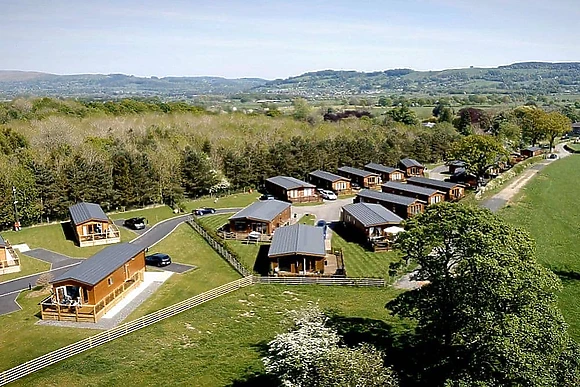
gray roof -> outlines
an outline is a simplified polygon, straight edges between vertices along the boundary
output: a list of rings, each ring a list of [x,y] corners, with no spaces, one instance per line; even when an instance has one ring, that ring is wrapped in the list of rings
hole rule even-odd
[[[411,184],[415,183],[428,185],[446,191],[458,186],[461,186],[461,184],[449,182],[433,179],[422,177],[411,177],[407,179],[407,182]]]
[[[542,149],[541,147],[534,146],[530,146],[524,149],[532,152],[534,152],[539,150],[543,150]]]
[[[417,199],[399,195],[398,195],[366,189],[362,189],[356,196],[364,198],[369,198],[381,201],[397,204],[407,206],[417,201],[421,201]]]
[[[350,179],[346,177],[337,175],[336,174],[320,170],[318,170],[311,172],[310,175],[318,178],[321,179],[333,182],[341,180],[346,180],[350,181]]]
[[[282,187],[287,190],[305,187],[303,188],[315,188],[315,186],[311,184],[298,179],[292,177],[282,176],[275,176],[277,177],[268,178],[267,181],[274,184]]]
[[[403,219],[379,204],[363,203],[353,203],[355,204],[344,205],[343,210],[351,215],[364,225],[364,227],[368,227],[385,224],[400,224],[403,220]]]
[[[107,247],[61,275],[54,279],[51,283],[60,282],[67,280],[73,280],[91,286],[95,285],[106,278],[116,270],[121,267],[146,248],[140,244],[123,243],[113,246]]]
[[[263,201],[257,201],[244,208],[228,219],[230,220],[249,219],[267,222],[270,222],[282,212],[292,205],[289,203],[277,200],[267,200]]]
[[[5,239],[0,235],[0,247],[5,247],[6,245]]]
[[[575,128],[580,128],[580,122],[574,122],[576,123],[572,123],[572,127]]]
[[[395,182],[390,181],[382,185],[382,187],[387,187],[397,189],[406,192],[422,195],[430,196],[436,193],[444,193],[434,188],[423,187],[410,184]]]
[[[295,225],[278,228],[274,233],[268,255],[270,257],[301,254],[307,255],[326,256],[324,231],[322,227],[317,227],[301,224],[295,224]]]
[[[397,171],[401,171],[397,168],[394,168],[385,166],[381,164],[373,163],[369,163],[365,165],[365,168],[376,172],[377,171],[383,173],[391,173]]]
[[[90,220],[96,220],[106,222],[110,221],[108,218],[100,206],[100,205],[92,203],[81,202],[81,203],[76,204],[69,207],[69,211],[71,216],[71,219],[74,224],[80,224]]]
[[[421,164],[417,161],[413,159],[407,158],[403,158],[405,159],[400,160],[400,163],[404,165],[407,168],[415,166],[419,167],[424,168],[422,164]]]
[[[464,161],[460,160],[454,160],[449,162],[446,164],[449,166],[462,167],[463,167],[467,164]]]
[[[365,177],[373,175],[377,175],[376,173],[356,168],[348,166],[344,166],[339,168],[338,169],[338,170],[346,173],[362,177]]]

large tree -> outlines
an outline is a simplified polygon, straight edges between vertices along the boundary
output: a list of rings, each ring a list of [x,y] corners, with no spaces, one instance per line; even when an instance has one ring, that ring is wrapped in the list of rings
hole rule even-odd
[[[469,135],[456,142],[450,152],[451,158],[461,160],[465,162],[467,172],[474,174],[480,181],[488,170],[506,157],[506,152],[502,144],[494,137],[487,135]]]
[[[566,132],[570,131],[571,127],[571,123],[569,119],[564,115],[558,112],[554,111],[553,112],[545,113],[541,114],[537,124],[544,137],[549,141],[550,147],[550,151],[552,151],[554,145],[555,139],[561,136]]]
[[[399,238],[399,246],[408,261],[417,266],[416,278],[428,283],[417,290],[404,293],[388,304],[388,308],[398,316],[415,319],[417,340],[428,355],[422,358],[418,379],[428,386],[567,386],[577,386],[580,382],[580,354],[578,346],[568,335],[567,326],[558,308],[556,293],[562,285],[554,274],[537,263],[534,243],[526,232],[506,223],[487,210],[458,204],[445,203],[429,207],[425,213],[408,220],[405,231]]]

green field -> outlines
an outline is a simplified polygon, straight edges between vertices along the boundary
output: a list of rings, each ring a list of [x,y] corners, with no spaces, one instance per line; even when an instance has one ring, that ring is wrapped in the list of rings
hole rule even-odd
[[[37,273],[43,272],[49,270],[51,265],[48,263],[28,256],[23,253],[17,253],[20,259],[21,271],[19,272],[0,275],[0,282],[3,282]]]
[[[568,148],[575,152],[580,153],[580,144],[578,143],[573,143],[571,142],[567,144],[567,146]]]
[[[243,208],[256,201],[260,195],[258,192],[254,191],[251,193],[241,193],[224,196],[217,199],[214,197],[209,197],[192,200],[186,200],[185,205],[187,210],[190,211],[194,209],[203,207],[222,208]]]
[[[580,250],[578,240],[578,219],[580,219],[580,206],[576,204],[577,193],[580,189],[580,157],[573,155],[549,165],[527,184],[514,204],[507,207],[500,212],[503,217],[512,223],[523,227],[528,230],[537,243],[538,259],[541,263],[553,270],[563,281],[564,289],[560,296],[560,306],[575,338],[580,340],[580,304],[578,300],[580,296]]]
[[[273,285],[254,285],[200,306],[91,351],[71,358],[14,383],[21,386],[40,385],[69,386],[152,385],[186,385],[193,386],[272,385],[259,383],[261,379],[252,377],[263,370],[261,362],[263,346],[277,334],[287,329],[287,324],[283,322],[286,310],[303,308],[310,302],[318,303],[323,309],[332,311],[344,318],[369,319],[364,322],[386,323],[396,331],[403,327],[399,321],[389,317],[384,309],[384,304],[394,297],[395,293],[390,289],[307,286],[286,287]]]
[[[309,225],[314,225],[314,222],[316,218],[314,215],[305,215],[301,217],[298,223]]]
[[[128,211],[109,214],[109,217],[114,220],[121,219],[126,219],[134,217],[143,217],[147,219],[149,225],[155,224],[163,220],[176,216],[176,215],[170,207],[164,205],[164,206],[135,210]]]

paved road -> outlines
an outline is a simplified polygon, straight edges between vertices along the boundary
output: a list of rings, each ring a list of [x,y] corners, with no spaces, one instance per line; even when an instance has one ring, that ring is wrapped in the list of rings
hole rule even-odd
[[[313,214],[318,220],[322,219],[328,222],[340,221],[340,211],[343,206],[347,204],[351,204],[353,202],[353,198],[349,198],[345,199],[339,199],[331,201],[325,200],[323,204],[308,206],[292,206],[292,219],[299,220],[304,214]]]
[[[449,167],[443,164],[427,171],[430,179],[442,180],[442,181],[450,177],[450,174],[448,173]]]
[[[0,284],[0,315],[12,312],[19,309],[15,301],[20,291],[28,289],[29,285],[35,286],[37,280],[44,273],[40,273],[6,282]],[[188,213],[165,221],[159,222],[146,232],[130,242],[148,248],[153,246],[170,234],[174,229],[187,220],[190,216]],[[42,249],[35,249],[26,252],[27,255],[52,263],[54,268],[47,272],[54,278],[71,269],[69,268],[83,261]],[[188,265],[175,264],[175,272],[183,272],[193,269]],[[62,267],[67,264],[71,266]]]
[[[141,230],[137,230],[130,228],[124,226],[124,223],[125,219],[118,219],[113,221],[113,223],[119,227],[121,227],[130,231],[137,234],[137,235],[141,235],[151,228],[152,227],[148,225],[147,224],[145,228]]]
[[[497,212],[507,204],[529,181],[532,178],[541,170],[551,163],[558,159],[545,159],[526,170],[507,186],[499,192],[489,199],[481,203],[481,206],[490,210],[493,212]],[[564,147],[565,143],[560,143],[555,146],[554,152],[561,158],[568,157],[571,153],[565,150]]]

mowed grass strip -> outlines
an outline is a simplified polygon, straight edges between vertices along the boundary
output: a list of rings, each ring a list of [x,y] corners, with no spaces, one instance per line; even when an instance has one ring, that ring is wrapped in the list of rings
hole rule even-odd
[[[255,191],[251,193],[241,193],[218,197],[216,202],[216,197],[209,197],[192,200],[188,200],[184,203],[189,212],[190,211],[195,209],[204,207],[217,208],[243,208],[256,201],[261,195]]]
[[[368,250],[356,242],[347,241],[334,231],[332,238],[332,244],[333,248],[342,249],[344,254],[344,260],[347,276],[352,277],[383,278],[389,281],[389,264],[399,259],[399,253],[394,251],[380,252],[376,253]]]
[[[553,270],[563,280],[564,290],[560,295],[559,302],[561,308],[575,338],[580,340],[580,304],[578,300],[580,296],[580,246],[578,238],[578,231],[580,215],[580,208],[577,204],[577,198],[580,187],[580,156],[573,155],[564,159],[554,162],[538,173],[539,174],[524,187],[514,202],[503,209],[500,213],[506,220],[527,230],[536,241],[538,261]]]
[[[78,355],[16,382],[16,386],[42,385],[91,386],[122,385],[163,385],[226,386],[250,378],[254,374],[264,372],[261,360],[264,345],[278,333],[286,331],[288,324],[284,311],[303,308],[310,303],[318,303],[320,307],[348,318],[370,319],[388,323],[395,330],[404,327],[400,321],[388,316],[383,306],[397,294],[393,290],[385,288],[350,288],[346,287],[253,285],[207,303],[83,354]],[[258,385],[252,383],[240,385]]]

